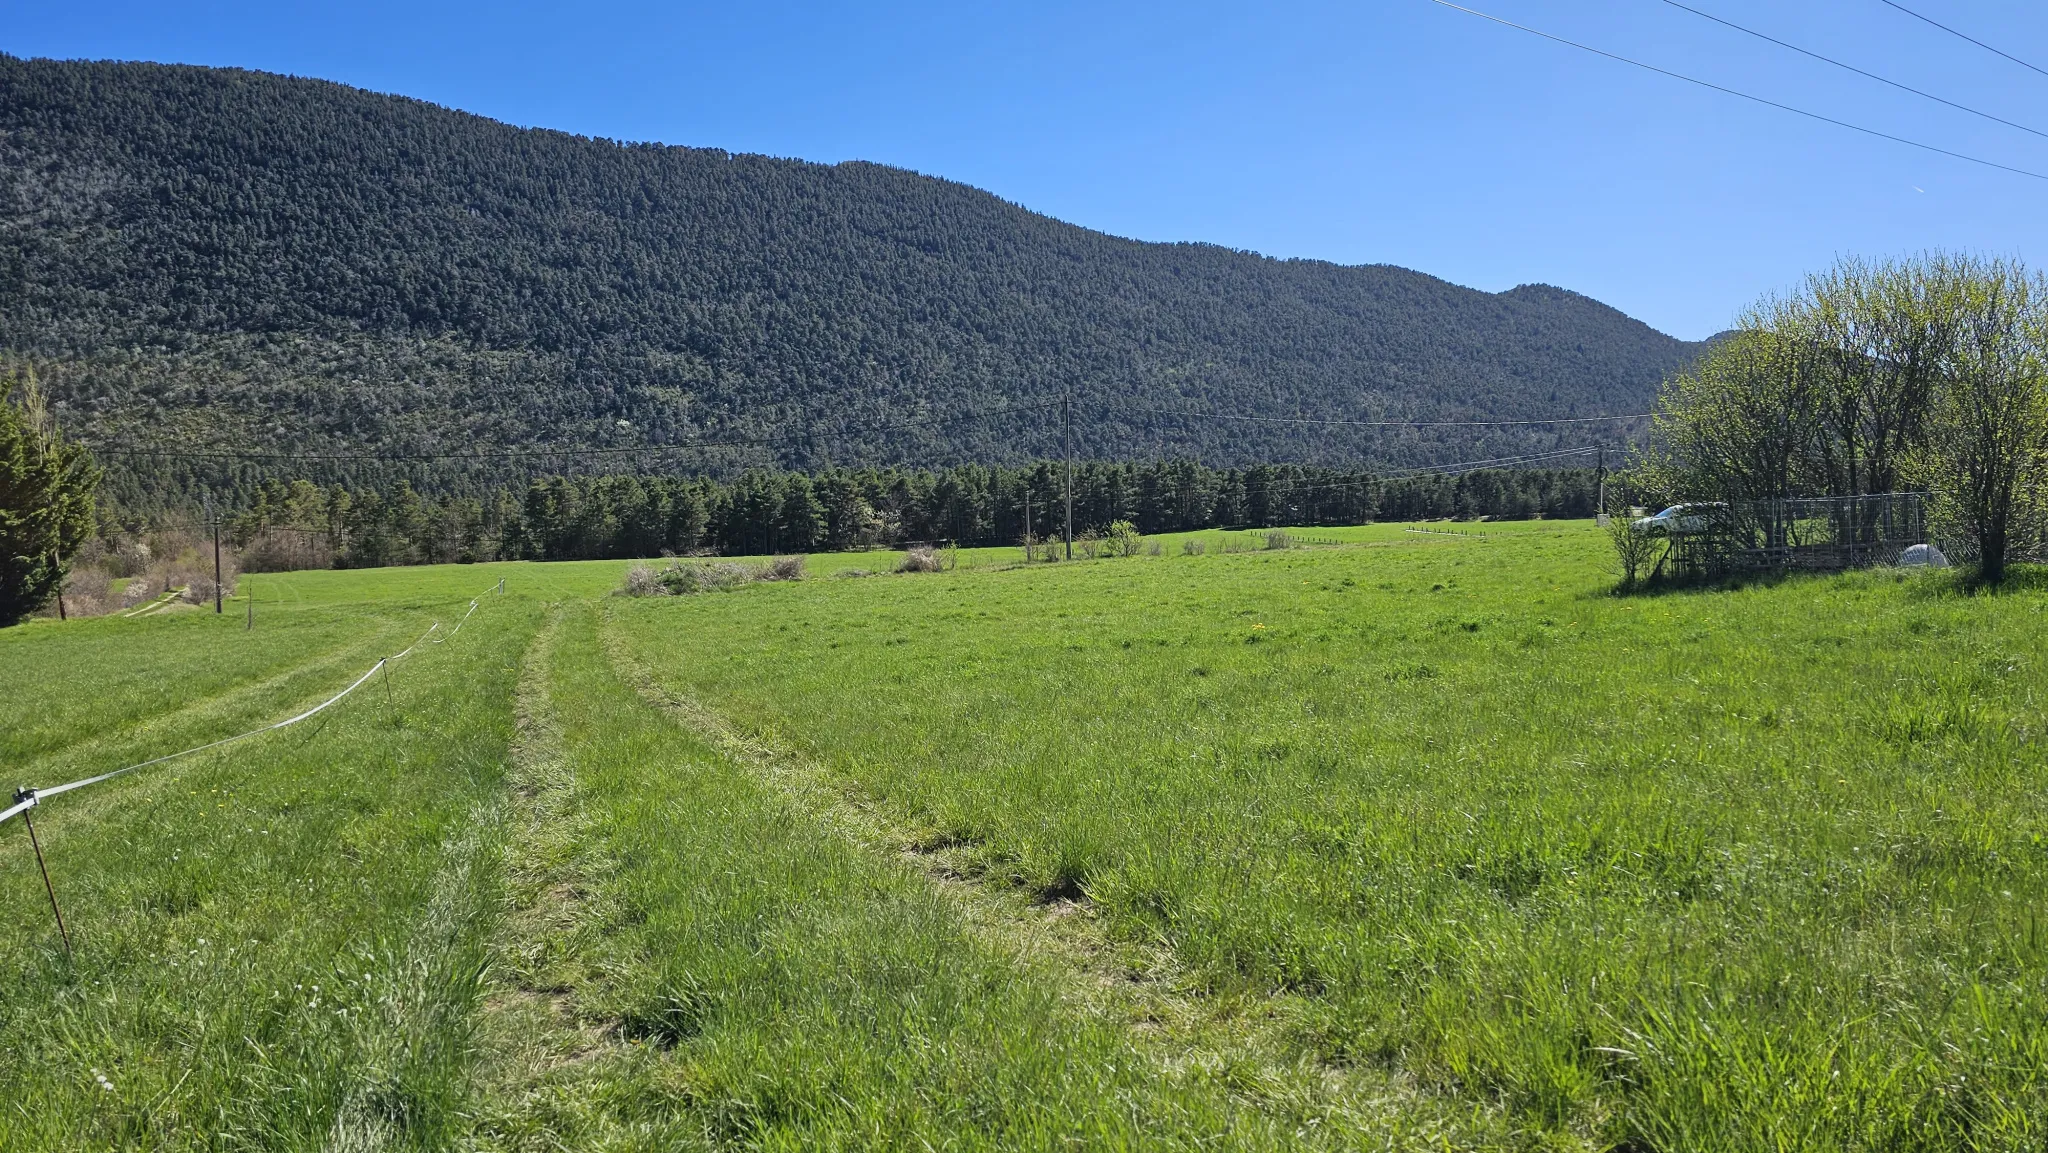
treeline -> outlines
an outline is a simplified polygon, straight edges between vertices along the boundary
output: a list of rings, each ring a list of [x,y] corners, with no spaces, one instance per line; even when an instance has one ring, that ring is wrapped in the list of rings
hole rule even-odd
[[[265,485],[251,506],[229,520],[230,536],[250,571],[334,566],[355,567],[509,559],[568,560],[714,553],[736,555],[830,551],[942,541],[978,547],[1057,537],[1063,526],[1063,470],[1054,462],[1021,467],[967,466],[941,470],[831,469],[816,473],[753,470],[733,480],[629,475],[553,477],[484,497],[428,498],[406,484],[384,491],[325,487],[303,480]],[[1147,464],[1086,463],[1075,466],[1074,531],[1098,531],[1125,520],[1146,534],[1214,528],[1341,525],[1382,520],[1571,518],[1594,514],[1597,482],[1594,470],[1496,470],[1387,478],[1364,472],[1284,465],[1219,470],[1185,460]]]

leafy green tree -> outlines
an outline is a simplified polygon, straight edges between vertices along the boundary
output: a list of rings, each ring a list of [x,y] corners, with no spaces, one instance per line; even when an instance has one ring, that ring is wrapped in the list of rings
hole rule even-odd
[[[101,474],[85,448],[60,436],[32,369],[0,377],[0,626],[15,625],[58,595],[72,557],[95,530],[95,493]]]
[[[1691,370],[1675,375],[1661,394],[1653,425],[1653,451],[1642,471],[1645,488],[1692,497],[1731,500],[1784,498],[1804,494],[1815,473],[1814,450],[1821,437],[1827,397],[1820,364],[1810,342],[1782,330],[1760,312],[1751,314],[1737,331],[1709,350]]]
[[[1976,549],[1978,578],[1990,584],[2004,580],[2011,548],[2023,538],[2038,542],[2048,511],[2043,488],[2048,485],[2048,282],[2010,262],[1948,257],[1930,271],[1940,290],[1930,294],[1937,312],[1934,326],[1944,333],[1941,378],[1930,419],[1931,436],[1916,458],[1919,473],[1936,493],[1938,514],[1950,519]]]

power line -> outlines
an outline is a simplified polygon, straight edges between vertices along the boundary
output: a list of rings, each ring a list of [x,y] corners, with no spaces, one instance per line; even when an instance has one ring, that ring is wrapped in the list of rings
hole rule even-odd
[[[1730,88],[1613,53],[1444,0],[1430,0],[1433,3],[1560,44],[1661,75],[1810,119],[1907,146],[2038,180],[2048,181],[2048,175],[1992,161],[1866,127]]]
[[[1661,0],[1665,4],[1734,30],[1891,87],[2047,140],[2048,133],[1936,95],[1799,46],[1689,6],[1676,0]]]
[[[476,453],[404,454],[361,453],[238,453],[123,446],[92,447],[95,454],[189,460],[364,462],[395,464],[415,463],[482,462],[515,459],[628,455],[709,448],[752,447],[819,439],[824,436],[863,432],[885,432],[965,420],[1047,409],[1061,402],[1048,401],[902,421],[890,424],[838,429],[821,433],[815,429],[771,436],[713,439],[630,446],[584,447],[565,446]]]
[[[1285,483],[1281,486],[1287,494],[1367,487],[1392,481],[1415,479],[1427,476],[1458,476],[1481,470],[1550,463],[1598,452],[1601,446],[1594,445],[1518,456],[1492,458],[1395,469],[1384,472],[1369,472],[1343,480],[1302,483]],[[1322,466],[1286,466],[1291,467],[1326,467]]]
[[[1367,421],[1335,419],[1272,417],[1191,410],[1156,409],[1109,403],[1102,406],[1111,410],[1151,415],[1187,416],[1197,418],[1279,424],[1379,428],[1475,428],[1569,424],[1646,419],[1653,414],[1626,414],[1584,417],[1481,421]]]
[[[1489,468],[1511,467],[1525,464],[1538,463],[1597,452],[1601,446],[1594,445],[1568,449],[1553,450],[1545,452],[1429,466],[1419,466],[1388,471],[1383,479],[1401,479],[1408,476],[1439,474],[1452,474]]]
[[[568,446],[505,450],[481,453],[416,454],[347,453],[242,453],[132,446],[95,447],[93,451],[104,455],[167,459],[256,462],[358,462],[391,464],[469,462],[564,457],[616,456],[710,448],[755,447],[804,441],[857,432],[882,432],[1050,409],[1066,402],[1052,400],[876,425],[825,431],[807,430],[754,437],[712,439],[632,446],[580,447]],[[1485,421],[1368,421],[1295,417],[1268,417],[1197,410],[1159,409],[1097,401],[1090,407],[1127,413],[1287,425],[1376,428],[1491,428],[1548,426],[1647,419],[1652,414],[1625,414],[1561,418],[1539,418]]]
[[[1967,35],[1891,0],[1879,0],[1888,6],[2019,65],[2047,77],[2048,71]]]

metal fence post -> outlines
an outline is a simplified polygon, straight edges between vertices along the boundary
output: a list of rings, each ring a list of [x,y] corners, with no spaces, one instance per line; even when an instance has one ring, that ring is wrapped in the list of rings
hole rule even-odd
[[[32,819],[32,810],[37,800],[35,789],[25,787],[17,790],[15,797],[16,804],[28,802],[31,806],[21,814],[30,837],[32,846],[66,953],[67,961],[73,959],[73,950],[48,871]]]

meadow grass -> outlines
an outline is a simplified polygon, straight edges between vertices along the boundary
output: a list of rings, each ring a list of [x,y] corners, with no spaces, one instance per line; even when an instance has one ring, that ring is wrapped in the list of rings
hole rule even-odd
[[[129,620],[106,616],[50,628],[38,625],[0,631],[0,764],[13,765],[48,754],[90,736],[104,736],[288,668],[349,641],[362,632],[362,613],[334,613],[318,620],[300,620],[295,628],[243,636],[239,617],[231,628],[208,613],[187,612]]]
[[[37,823],[72,931],[76,959],[66,961],[18,821],[10,823],[0,899],[17,912],[0,944],[0,1089],[17,1106],[0,1112],[0,1148],[306,1148],[363,1145],[371,1133],[400,1132],[416,1147],[441,1147],[454,1132],[482,945],[475,927],[489,922],[491,870],[471,867],[491,829],[511,723],[509,689],[534,609],[512,601],[473,621],[452,644],[425,646],[394,669],[388,697],[377,683],[309,725],[55,798],[37,810]],[[355,664],[297,688],[296,707],[327,697],[362,671]],[[281,615],[265,642],[243,637],[253,655],[298,637],[297,622]],[[308,641],[329,636],[329,613],[307,613]],[[425,616],[390,615],[409,640],[425,627]]]
[[[258,629],[207,613],[32,625],[0,634],[0,757],[28,783],[46,784],[241,731],[319,700],[505,578],[465,626],[313,723],[55,798],[36,813],[78,952],[66,961],[18,821],[0,831],[0,1093],[0,1148],[1216,1148],[2035,1149],[2048,1122],[2040,695],[2048,597],[2032,586],[1972,596],[1946,576],[1874,572],[1623,599],[1592,526],[1535,522],[1434,537],[1393,525],[1302,533],[1346,546],[1261,550],[1249,534],[1202,534],[1205,552],[1024,566],[1017,550],[963,550],[955,571],[765,584],[688,597],[609,598],[630,561],[251,575]],[[893,569],[895,553],[811,557],[812,575]]]
[[[596,611],[586,605],[570,608],[541,674],[555,780],[575,798],[549,817],[578,831],[530,882],[527,902],[565,885],[575,893],[542,942],[517,937],[504,973],[507,1048],[528,1047],[498,1078],[480,1109],[487,1147],[847,1149],[1290,1148],[1342,1139],[1308,1117],[1245,1107],[1219,1079],[1168,1069],[1137,1050],[1121,1030],[1077,1014],[1062,998],[1057,975],[975,938],[954,905],[892,857],[868,853],[648,705],[599,648]],[[548,991],[560,1000],[537,1008],[533,996]]]
[[[1654,598],[1613,598],[1600,536],[1588,526],[1532,526],[1505,541],[1127,560],[1011,571],[751,588],[726,599],[635,602],[617,610],[621,642],[670,684],[749,726],[781,734],[940,841],[967,845],[984,875],[1044,893],[1084,893],[1116,934],[1166,942],[1203,993],[1265,993],[1284,1006],[1299,1042],[1323,1060],[1398,1068],[1437,1086],[1500,1099],[1535,1131],[1646,1148],[2031,1148],[2043,1141],[2048,1023],[2040,908],[2048,878],[2039,745],[2043,597],[1959,595],[1951,582],[1876,572]]]

